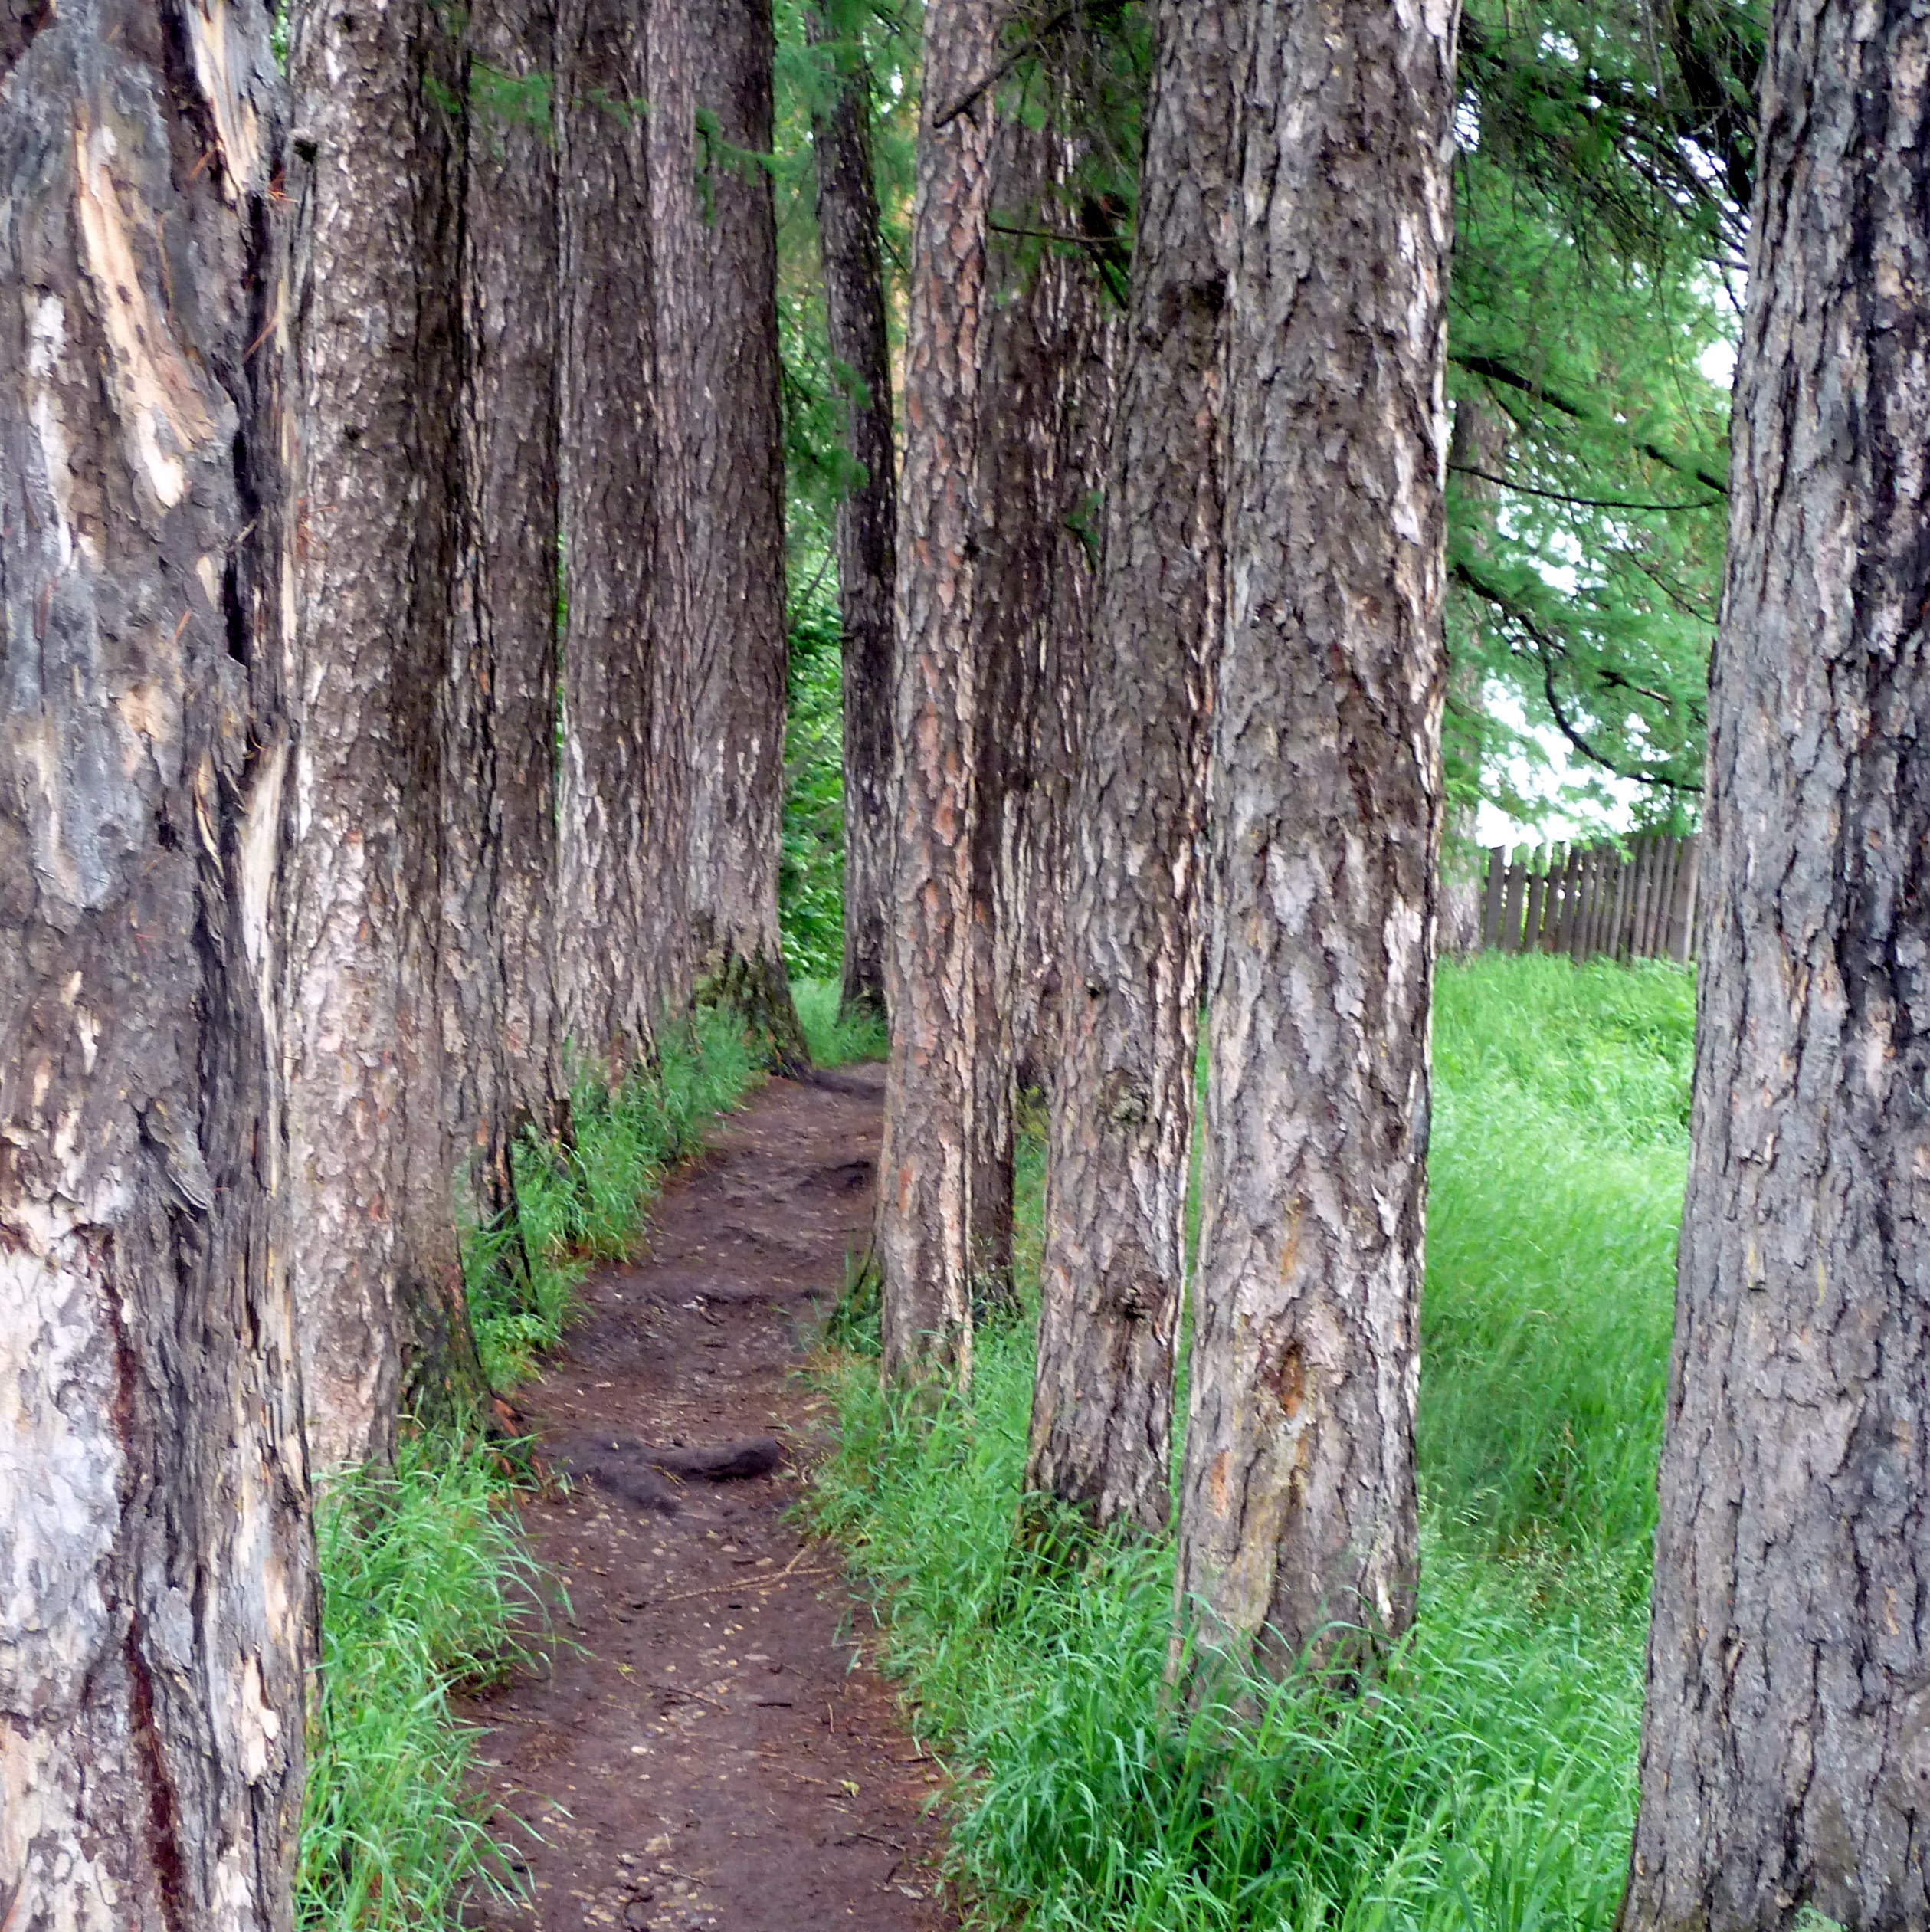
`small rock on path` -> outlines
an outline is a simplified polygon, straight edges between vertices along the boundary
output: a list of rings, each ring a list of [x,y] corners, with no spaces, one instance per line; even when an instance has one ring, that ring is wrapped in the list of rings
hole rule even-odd
[[[524,1517],[535,1552],[567,1589],[546,1675],[517,1678],[467,1701],[464,1714],[489,1729],[481,1750],[502,1812],[496,1826],[519,1846],[535,1889],[528,1904],[472,1904],[467,1923],[506,1932],[572,1932],[594,1926],[661,1932],[948,1932],[958,1922],[935,1887],[939,1832],[923,1809],[941,1779],[906,1734],[892,1694],[867,1663],[870,1624],[855,1608],[834,1550],[805,1540],[786,1513],[798,1494],[798,1458],[828,1421],[794,1369],[869,1238],[883,1069],[863,1066],[767,1084],[721,1125],[711,1152],[672,1179],[657,1208],[642,1261],[592,1276],[563,1350],[518,1399],[551,1458],[575,1470],[569,1492],[531,1501]],[[763,1473],[772,1435],[785,1445],[778,1468]]]

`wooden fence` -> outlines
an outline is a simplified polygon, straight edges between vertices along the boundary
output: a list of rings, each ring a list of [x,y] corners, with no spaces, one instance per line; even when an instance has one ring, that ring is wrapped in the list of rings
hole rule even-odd
[[[1601,956],[1622,960],[1657,957],[1686,962],[1693,951],[1698,877],[1697,838],[1650,835],[1615,845],[1503,848],[1489,849],[1483,904],[1482,945],[1506,952],[1535,951],[1565,953],[1577,961]]]

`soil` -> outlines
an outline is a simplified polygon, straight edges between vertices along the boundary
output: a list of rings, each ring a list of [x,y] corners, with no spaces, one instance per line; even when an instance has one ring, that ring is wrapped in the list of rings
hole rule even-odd
[[[638,1262],[601,1271],[583,1285],[582,1314],[546,1373],[516,1399],[552,1468],[571,1476],[526,1511],[533,1550],[566,1589],[545,1675],[518,1678],[468,1702],[464,1714],[489,1729],[481,1750],[500,1808],[496,1829],[521,1845],[531,1898],[472,1905],[470,1925],[522,1932],[612,1925],[639,1932],[949,1932],[958,1923],[934,1876],[940,1833],[926,1810],[942,1774],[907,1734],[893,1694],[867,1661],[873,1625],[852,1598],[834,1550],[805,1537],[792,1506],[830,1421],[796,1369],[869,1237],[883,1069],[863,1066],[768,1084],[716,1131],[712,1150],[671,1179]]]

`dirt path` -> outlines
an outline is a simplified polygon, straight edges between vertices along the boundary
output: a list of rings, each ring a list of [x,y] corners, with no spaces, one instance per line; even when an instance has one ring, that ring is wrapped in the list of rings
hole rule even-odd
[[[832,1551],[805,1542],[785,1514],[798,1494],[797,1444],[823,1425],[793,1367],[868,1234],[883,1070],[863,1067],[766,1087],[718,1130],[715,1150],[666,1190],[641,1265],[604,1271],[585,1285],[583,1314],[549,1373],[520,1399],[552,1456],[576,1470],[572,1494],[532,1505],[526,1518],[537,1555],[564,1579],[573,1617],[547,1678],[514,1682],[472,1702],[467,1714],[491,1727],[483,1750],[502,1805],[536,1829],[526,1845],[534,1904],[472,1909],[472,1924],[526,1932],[615,1924],[633,1932],[940,1932],[957,1921],[932,1891],[937,1835],[919,1809],[939,1778],[905,1735],[889,1692],[863,1661],[870,1624],[856,1612]],[[775,1435],[786,1446],[774,1473],[723,1481],[666,1474],[652,1456]]]

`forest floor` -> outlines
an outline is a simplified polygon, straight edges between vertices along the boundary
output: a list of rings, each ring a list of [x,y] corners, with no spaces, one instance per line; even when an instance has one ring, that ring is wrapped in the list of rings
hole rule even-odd
[[[865,1661],[870,1623],[854,1599],[835,1550],[807,1539],[792,1507],[807,1470],[828,1444],[829,1414],[797,1371],[869,1234],[884,1070],[872,1064],[767,1084],[665,1187],[639,1260],[591,1276],[562,1349],[516,1399],[552,1471],[569,1473],[524,1512],[532,1550],[566,1591],[546,1642],[550,1661],[465,1701],[462,1714],[487,1729],[480,1750],[500,1812],[493,1829],[526,1860],[529,1900],[472,1904],[467,1923],[505,1932],[567,1932],[603,1924],[653,1932],[934,1932],[957,1925],[932,1871],[941,1835],[924,1809],[942,1774],[906,1733],[893,1694]],[[706,1451],[722,1450],[745,1475],[705,1476]]]

